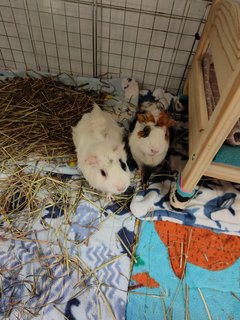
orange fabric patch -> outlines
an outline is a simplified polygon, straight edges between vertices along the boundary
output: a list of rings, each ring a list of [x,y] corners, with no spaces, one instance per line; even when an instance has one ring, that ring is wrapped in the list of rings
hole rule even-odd
[[[152,278],[151,278],[147,272],[143,272],[145,273],[138,273],[134,275],[132,275],[132,279],[138,283],[139,284],[146,287],[151,288],[157,288],[159,287],[159,283],[157,282]]]
[[[222,270],[234,264],[234,263],[240,256],[240,237],[223,234],[217,234],[210,230],[187,226],[165,221],[156,221],[154,224],[159,237],[168,248],[169,257],[173,270],[178,278],[182,278],[185,270],[186,262],[189,262],[193,264],[212,271]]]

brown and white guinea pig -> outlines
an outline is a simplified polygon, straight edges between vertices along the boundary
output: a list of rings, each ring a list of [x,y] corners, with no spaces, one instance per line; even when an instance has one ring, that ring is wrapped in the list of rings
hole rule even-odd
[[[142,173],[142,182],[145,183],[147,182],[151,174],[154,170],[154,168],[161,164],[167,154],[169,146],[169,128],[175,124],[175,120],[170,118],[167,112],[160,110],[152,105],[148,110],[142,110],[137,113],[135,123],[129,136],[128,141],[129,146],[132,157],[133,157]]]
[[[124,192],[130,184],[130,174],[129,169],[126,163],[126,153],[123,142],[123,129],[112,119],[110,114],[101,110],[95,103],[93,110],[89,113],[84,114],[82,118],[75,127],[72,128],[72,135],[77,155],[78,167],[89,184],[92,187],[107,194],[108,201],[111,199],[113,194],[119,194]]]

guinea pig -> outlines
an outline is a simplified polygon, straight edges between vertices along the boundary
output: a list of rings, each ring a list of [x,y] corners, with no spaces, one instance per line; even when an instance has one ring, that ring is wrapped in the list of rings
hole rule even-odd
[[[95,104],[93,110],[89,113],[84,114],[82,118],[75,127],[72,128],[72,135],[77,155],[78,167],[89,184],[92,187],[107,194],[107,199],[111,200],[113,194],[119,194],[124,192],[130,184],[130,174],[129,169],[126,163],[126,153],[123,142],[122,143],[123,137],[122,128],[115,122],[107,112],[103,111]]]
[[[146,110],[141,111],[137,113],[136,117],[135,122],[129,136],[128,142],[132,157],[136,162],[138,167],[142,173],[142,182],[145,184],[148,180],[151,174],[157,166],[159,166],[166,156],[168,151],[169,145],[169,128],[175,124],[175,120],[171,119],[168,114],[164,111],[159,110],[155,109],[151,109],[151,112]]]

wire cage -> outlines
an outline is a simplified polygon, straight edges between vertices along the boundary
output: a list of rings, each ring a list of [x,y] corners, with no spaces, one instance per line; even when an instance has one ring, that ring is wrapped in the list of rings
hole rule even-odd
[[[237,314],[237,300],[225,290],[230,282],[224,283],[225,289],[221,292],[223,273],[215,277],[218,287],[207,288],[206,297],[216,296],[206,302],[200,290],[206,286],[199,277],[202,268],[206,279],[210,279],[212,265],[224,266],[230,264],[220,250],[219,261],[214,257],[208,261],[209,270],[194,262],[202,252],[197,250],[200,244],[203,248],[211,242],[197,242],[201,233],[192,235],[192,230],[202,227],[212,239],[212,231],[239,235],[238,187],[231,183],[230,190],[226,185],[203,178],[194,205],[183,212],[177,212],[186,204],[177,199],[190,200],[180,188],[181,174],[177,175],[184,165],[189,150],[190,162],[209,147],[209,143],[204,143],[204,148],[198,146],[210,137],[212,142],[217,136],[202,130],[211,120],[204,122],[199,106],[203,100],[202,90],[196,90],[195,78],[190,97],[189,109],[180,108],[178,97],[174,97],[168,111],[177,126],[169,133],[167,128],[160,141],[166,147],[171,133],[174,138],[165,161],[148,186],[142,186],[142,171],[132,170],[126,190],[109,201],[104,193],[92,188],[79,169],[71,126],[75,126],[84,113],[92,110],[93,100],[113,116],[128,134],[136,116],[139,94],[138,85],[134,95],[127,96],[122,78],[133,78],[138,82],[140,89],[153,90],[160,87],[169,92],[180,96],[201,36],[211,6],[211,1],[201,0],[0,0],[0,79],[29,70],[54,75],[63,73],[84,78],[78,87],[66,86],[60,77],[26,77],[16,77],[11,81],[1,81],[1,131],[0,210],[0,319],[116,319],[141,319],[188,319],[196,314],[195,306],[199,304],[204,318],[207,303],[221,314],[212,318],[227,318],[228,308],[222,308],[223,299]],[[112,162],[112,149],[118,152],[120,143],[113,145],[110,138],[106,142],[107,161]],[[98,129],[89,131],[109,137],[111,133],[102,129],[101,115]],[[126,172],[127,154],[123,162],[119,153],[115,161]],[[153,128],[143,124],[143,130],[135,133],[139,136]],[[198,274],[189,273],[188,262],[192,263]],[[101,138],[96,137],[93,146],[102,145]],[[105,88],[100,79],[111,79]],[[192,143],[197,149],[188,148],[188,136]],[[98,173],[105,177],[106,173],[99,166]],[[196,124],[195,134],[191,137],[191,128]],[[179,207],[170,207],[172,198]],[[196,254],[188,260],[188,250]],[[233,278],[231,288],[235,289],[237,281]],[[225,41],[224,48],[232,41],[231,37]],[[90,162],[97,157],[89,153]],[[174,254],[168,250],[173,242]],[[187,109],[190,113],[189,131]],[[145,121],[152,122],[153,115]],[[155,227],[162,222],[162,229]],[[178,265],[175,271],[172,261]],[[100,86],[107,90],[97,91]],[[164,104],[157,105],[161,111]],[[213,121],[220,121],[218,115]],[[178,199],[176,190],[181,192]],[[231,95],[232,87],[227,87]],[[228,273],[233,274],[237,267]]]
[[[195,0],[147,0],[66,0],[0,0],[0,68],[5,68],[13,70],[21,70],[32,69],[38,71],[46,71],[52,73],[59,73],[64,72],[75,75],[104,78],[133,77],[139,82],[141,88],[153,89],[159,86],[174,94],[180,92],[198,42],[202,29],[207,17],[211,1]]]

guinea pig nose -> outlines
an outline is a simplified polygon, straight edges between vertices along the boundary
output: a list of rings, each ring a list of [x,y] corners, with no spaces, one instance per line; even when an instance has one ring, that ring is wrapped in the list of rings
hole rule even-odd
[[[125,191],[125,187],[119,186],[116,187],[118,192],[122,192]]]
[[[151,148],[151,153],[156,154],[160,151],[153,149],[152,150]]]

